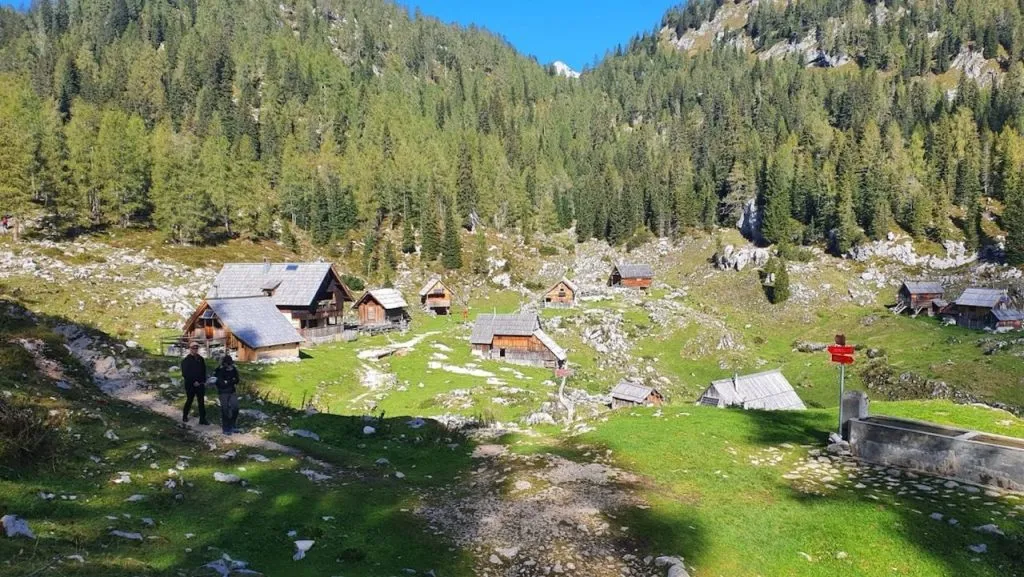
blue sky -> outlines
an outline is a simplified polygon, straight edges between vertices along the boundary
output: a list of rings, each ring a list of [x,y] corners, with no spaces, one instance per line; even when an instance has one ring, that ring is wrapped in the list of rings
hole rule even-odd
[[[522,53],[533,55],[543,64],[560,60],[579,70],[601,58],[618,44],[626,44],[633,35],[653,29],[659,22],[665,11],[681,0],[552,0],[548,1],[528,0],[398,0],[399,4],[412,8],[417,6],[425,14],[434,16],[445,22],[472,23],[485,28],[505,38]]]
[[[635,34],[653,29],[667,9],[680,0],[473,0],[398,0],[399,4],[412,8],[419,7],[422,12],[446,22],[457,22],[464,25],[475,24],[504,37],[521,52],[535,56],[544,65],[559,59],[578,70],[593,63],[618,44],[625,44]],[[30,0],[0,0],[0,5],[25,6]]]

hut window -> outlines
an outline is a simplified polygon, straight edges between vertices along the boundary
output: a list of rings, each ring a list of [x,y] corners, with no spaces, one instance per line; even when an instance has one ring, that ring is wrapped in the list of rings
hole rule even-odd
[[[499,352],[500,359],[501,358],[505,358],[506,356],[506,350],[505,348],[501,348]]]

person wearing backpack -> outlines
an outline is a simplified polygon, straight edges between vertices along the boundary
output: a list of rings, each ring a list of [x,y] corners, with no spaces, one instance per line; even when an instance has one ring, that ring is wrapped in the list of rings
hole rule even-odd
[[[215,371],[216,385],[218,392],[220,407],[222,429],[225,436],[238,432],[235,427],[240,409],[236,389],[239,382],[239,373],[231,356],[225,353],[220,365]]]

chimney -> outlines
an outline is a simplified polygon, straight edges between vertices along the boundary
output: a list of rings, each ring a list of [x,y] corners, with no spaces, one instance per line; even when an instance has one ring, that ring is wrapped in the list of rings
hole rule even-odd
[[[263,257],[263,274],[265,275],[269,273],[270,269],[270,262],[268,258],[267,257]]]
[[[734,374],[732,378],[732,383],[734,388],[734,392],[738,394],[738,373],[734,372]]]
[[[213,298],[217,298],[218,296],[218,287],[216,283],[212,283],[213,294]]]

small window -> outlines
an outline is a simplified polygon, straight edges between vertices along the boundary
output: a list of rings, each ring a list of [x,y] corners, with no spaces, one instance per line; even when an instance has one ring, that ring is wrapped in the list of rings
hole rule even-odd
[[[501,358],[505,358],[506,356],[506,350],[505,348],[501,348],[499,352],[500,359]]]
[[[297,271],[300,265],[296,264],[287,264],[285,268],[286,271]]]

